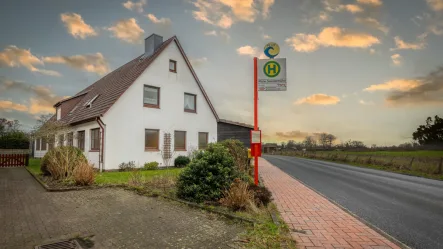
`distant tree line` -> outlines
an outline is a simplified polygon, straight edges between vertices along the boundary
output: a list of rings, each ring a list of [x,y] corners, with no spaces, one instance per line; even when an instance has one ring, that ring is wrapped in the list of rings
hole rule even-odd
[[[21,130],[21,126],[18,120],[8,120],[4,118],[0,118],[0,149],[29,149],[30,144],[29,135],[25,132]]]
[[[440,118],[438,115],[433,118],[429,117],[426,120],[425,125],[420,125],[412,135],[413,141],[393,146],[377,146],[375,143],[368,147],[364,142],[356,140],[351,140],[337,144],[334,142],[338,139],[335,135],[326,133],[316,134],[316,136],[308,136],[301,142],[297,142],[293,140],[289,140],[288,142],[283,142],[279,145],[279,149],[284,150],[339,150],[356,151],[375,150],[379,151],[388,150],[392,151],[399,150],[434,150],[443,149],[443,118]]]

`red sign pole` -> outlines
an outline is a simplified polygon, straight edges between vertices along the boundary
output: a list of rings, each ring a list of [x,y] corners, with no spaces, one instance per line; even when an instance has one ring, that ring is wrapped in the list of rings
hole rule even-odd
[[[257,64],[258,60],[257,57],[254,57],[254,130],[257,131],[258,129],[258,85]],[[254,179],[255,185],[259,186],[258,185],[258,158],[260,146],[259,144],[254,144],[254,172]]]

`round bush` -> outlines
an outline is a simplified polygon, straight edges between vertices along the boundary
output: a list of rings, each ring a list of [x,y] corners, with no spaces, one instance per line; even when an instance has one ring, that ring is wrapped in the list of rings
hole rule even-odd
[[[144,164],[144,170],[156,170],[160,167],[158,167],[159,165],[159,163],[155,161],[147,163]]]
[[[221,142],[222,145],[227,148],[232,157],[233,157],[235,165],[240,172],[247,172],[249,168],[248,151],[247,149],[241,141],[232,139],[228,139]]]
[[[63,179],[71,177],[75,168],[82,163],[87,163],[87,160],[83,153],[80,149],[70,146],[60,146],[52,149],[47,152],[42,161],[42,166],[44,163],[43,170],[41,165],[41,172],[47,172],[56,180]]]
[[[198,154],[179,176],[177,183],[177,197],[194,202],[213,201],[218,201],[222,196],[224,191],[229,188],[231,184],[237,175],[237,171],[235,170],[233,158],[225,147],[217,143],[215,144],[210,144],[204,152]]]
[[[40,169],[43,175],[48,176],[50,176],[50,172],[48,171],[49,157],[49,153],[46,153],[44,157],[42,158],[40,166]]]
[[[189,158],[190,157],[182,156],[178,156],[174,161],[174,166],[177,167],[184,167],[188,165],[191,161]]]

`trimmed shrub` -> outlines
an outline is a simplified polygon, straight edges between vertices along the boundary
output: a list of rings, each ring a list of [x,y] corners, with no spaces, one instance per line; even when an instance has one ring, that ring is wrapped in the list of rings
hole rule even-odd
[[[254,196],[254,200],[256,205],[258,206],[262,205],[267,206],[271,201],[272,194],[266,187],[262,186],[257,186],[254,184],[250,184],[248,187],[249,190],[253,192]]]
[[[248,151],[241,141],[237,140],[229,139],[221,142],[222,145],[227,148],[232,157],[233,157],[235,165],[240,172],[245,172],[246,174],[249,168]]]
[[[86,162],[82,162],[74,168],[73,173],[73,179],[76,185],[84,186],[88,186],[93,184],[95,179],[95,170],[92,165]]]
[[[184,167],[188,165],[191,161],[189,157],[183,156],[178,156],[174,161],[174,166],[177,167]]]
[[[55,180],[62,180],[71,177],[75,168],[79,165],[83,163],[87,163],[87,160],[83,153],[80,149],[70,146],[59,146],[48,151],[45,156],[47,161],[45,163],[45,171],[47,170],[53,178]]]
[[[0,149],[29,149],[30,143],[28,136],[23,132],[21,131],[13,131],[9,132],[0,134]]]
[[[158,165],[159,167],[159,163],[154,161],[153,162],[145,163],[144,166],[144,170],[155,170],[159,168]]]
[[[248,209],[254,202],[254,194],[248,187],[249,184],[240,180],[239,178],[236,178],[228,190],[224,192],[223,197],[219,200],[222,205],[227,207],[234,211],[243,211]]]
[[[210,144],[204,152],[198,153],[194,159],[180,174],[177,183],[177,197],[190,201],[198,202],[209,201],[216,201],[220,199],[223,193],[222,191],[228,189],[233,181],[237,177],[237,172],[234,166],[234,162],[232,157],[224,146],[218,143]]]
[[[124,162],[119,165],[118,168],[119,166],[119,171],[122,172],[127,171],[131,171],[135,169],[136,168],[135,163],[134,161],[129,161],[128,163],[124,163]]]
[[[49,157],[49,153],[46,153],[44,157],[42,158],[40,166],[40,169],[43,175],[48,176],[50,176],[51,175],[49,171],[48,172]]]

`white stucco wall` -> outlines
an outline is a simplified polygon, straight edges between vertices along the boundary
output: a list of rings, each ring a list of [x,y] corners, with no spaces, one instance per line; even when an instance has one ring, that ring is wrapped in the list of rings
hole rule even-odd
[[[174,41],[159,56],[107,112],[102,119],[106,126],[105,143],[105,170],[118,169],[118,165],[123,162],[133,161],[142,167],[145,162],[157,161],[164,167],[161,152],[151,152],[145,151],[145,129],[160,129],[160,140],[159,149],[163,147],[163,134],[168,131],[173,136],[175,130],[186,131],[187,150],[198,147],[198,132],[209,132],[208,142],[217,142],[217,121],[179,50]],[[144,85],[160,87],[160,109],[143,107],[143,99]],[[197,95],[197,113],[190,113],[184,112],[184,92]],[[169,59],[177,61],[177,73],[169,72]],[[175,156],[188,154],[184,152],[176,152]],[[210,82],[202,82],[203,86],[207,86]]]
[[[91,151],[90,150],[91,146],[90,131],[91,129],[100,128],[97,122],[93,121],[95,122],[90,122],[71,127],[71,128],[68,132],[73,132],[74,136],[73,145],[78,148],[77,137],[77,132],[80,131],[85,131],[85,148],[83,153],[91,164],[94,164],[94,167],[98,168],[99,166],[99,152]],[[34,157],[39,158],[43,157],[46,153],[49,147],[49,145],[47,145],[46,150],[36,150],[36,141],[34,141]],[[57,134],[56,139],[55,146],[58,146],[58,136]],[[67,142],[65,137],[64,146]]]

